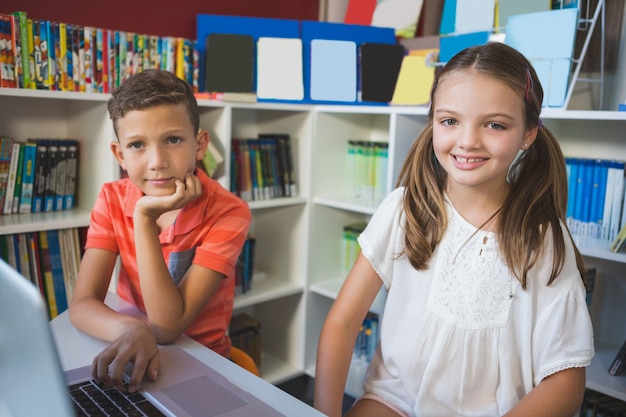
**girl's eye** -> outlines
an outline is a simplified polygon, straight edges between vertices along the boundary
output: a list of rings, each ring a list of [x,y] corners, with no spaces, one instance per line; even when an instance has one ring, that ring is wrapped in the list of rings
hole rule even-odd
[[[441,121],[441,124],[445,126],[451,126],[456,125],[456,120],[452,119],[445,119]]]
[[[491,122],[492,123],[488,123],[488,127],[495,130],[501,130],[505,129],[505,127],[499,123]]]

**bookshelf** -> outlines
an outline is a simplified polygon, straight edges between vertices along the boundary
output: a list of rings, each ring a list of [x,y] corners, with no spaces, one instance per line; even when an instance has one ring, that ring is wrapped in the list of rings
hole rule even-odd
[[[255,137],[261,133],[287,133],[291,136],[298,196],[249,202],[252,215],[251,232],[256,236],[255,277],[250,291],[235,298],[235,313],[248,313],[261,322],[262,360],[261,373],[266,380],[278,384],[303,373],[313,376],[319,331],[344,278],[341,266],[341,234],[343,225],[368,220],[377,204],[349,199],[345,191],[346,167],[345,154],[348,141],[353,139],[387,142],[389,155],[385,183],[387,190],[392,188],[411,142],[427,121],[427,107],[299,105],[301,104],[223,102],[200,99],[201,127],[209,130],[212,140],[229,156],[233,137]],[[0,235],[87,226],[91,208],[103,183],[118,178],[119,169],[109,150],[109,142],[115,138],[107,112],[107,95],[82,93],[0,88],[0,133],[24,141],[30,137],[69,137],[81,139],[77,205],[74,210],[67,212],[7,215],[0,216]],[[626,317],[626,281],[623,276],[626,254],[581,248],[587,263],[598,270],[591,311],[594,324],[597,354],[587,373],[587,387],[626,401],[626,377],[610,377],[607,371],[611,361],[626,336],[626,329],[621,318]],[[609,158],[624,155],[623,132],[626,128],[626,112],[570,111],[546,109],[543,113],[544,122],[558,136],[566,155]],[[229,185],[230,160],[226,157],[224,173],[218,180],[225,188]],[[384,298],[382,294],[371,310],[381,314]]]

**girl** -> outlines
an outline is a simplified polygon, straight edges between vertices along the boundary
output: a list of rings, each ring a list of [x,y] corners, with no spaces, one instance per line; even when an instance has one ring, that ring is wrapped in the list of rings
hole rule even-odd
[[[585,300],[583,262],[564,224],[568,189],[564,159],[556,139],[539,118],[544,93],[531,63],[514,48],[495,42],[462,50],[443,68],[432,90],[428,125],[414,143],[401,171],[397,188],[385,198],[358,240],[362,249],[323,325],[318,348],[315,387],[315,407],[330,416],[341,416],[342,397],[357,331],[382,284],[389,290],[381,326],[381,340],[364,380],[364,395],[352,406],[347,416],[573,416],[580,405],[585,390],[585,371],[594,353],[592,327]]]

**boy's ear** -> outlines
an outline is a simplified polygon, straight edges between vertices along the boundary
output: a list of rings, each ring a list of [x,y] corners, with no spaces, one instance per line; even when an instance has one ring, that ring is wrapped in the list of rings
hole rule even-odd
[[[204,130],[200,130],[196,136],[197,147],[196,156],[196,160],[201,161],[204,157],[207,150],[210,138],[208,131]]]
[[[115,140],[110,143],[110,148],[115,158],[123,169],[126,170],[125,163],[122,150],[121,145],[118,141]]]

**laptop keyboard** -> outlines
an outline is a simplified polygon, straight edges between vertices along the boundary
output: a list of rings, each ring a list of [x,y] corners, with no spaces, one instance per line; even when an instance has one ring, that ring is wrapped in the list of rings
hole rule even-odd
[[[108,416],[155,417],[166,416],[152,404],[139,392],[131,393],[124,391],[119,391],[114,388],[108,388],[92,380],[75,384],[69,386],[70,393],[76,412],[76,416],[104,417]]]

